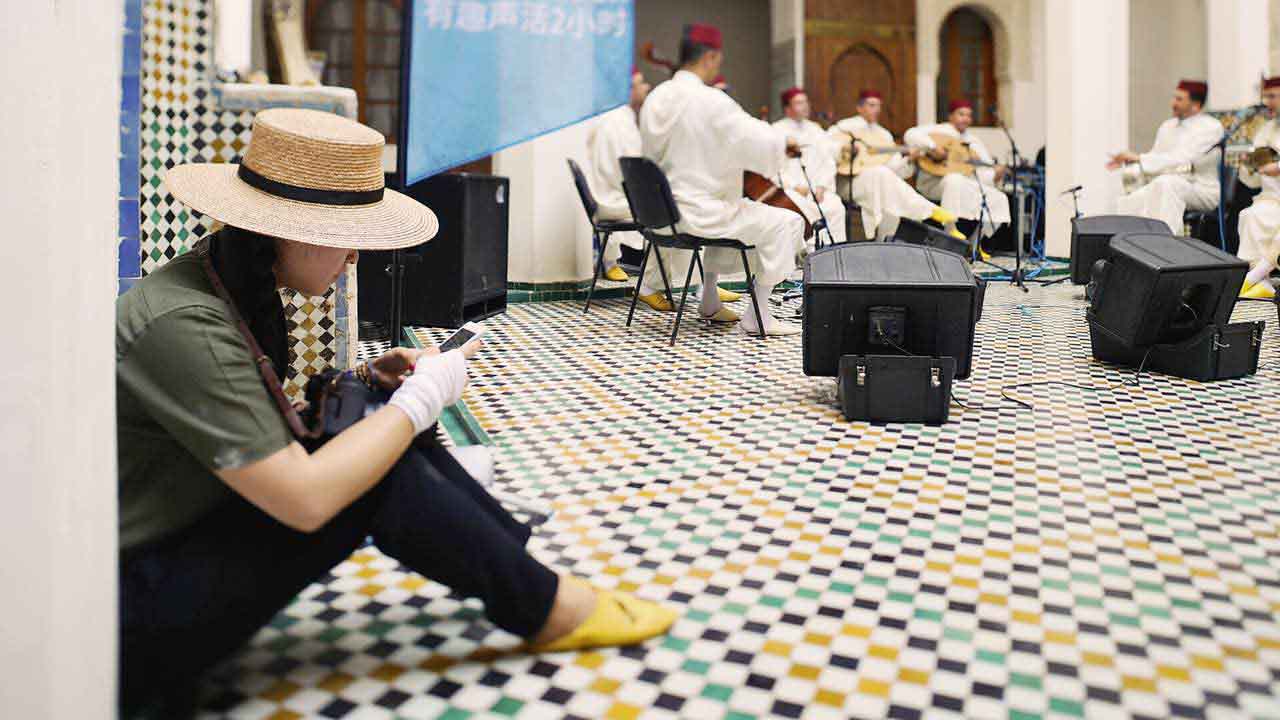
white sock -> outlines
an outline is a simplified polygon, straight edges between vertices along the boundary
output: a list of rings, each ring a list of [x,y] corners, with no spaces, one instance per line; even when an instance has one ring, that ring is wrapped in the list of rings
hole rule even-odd
[[[718,285],[718,273],[710,271],[704,270],[703,275],[703,280],[699,311],[704,316],[709,316],[714,314],[720,310],[722,303],[719,298]]]
[[[1249,284],[1256,284],[1267,281],[1274,267],[1273,263],[1261,262],[1246,275],[1245,281]]]
[[[774,322],[770,313],[769,300],[772,288],[763,286],[760,280],[756,279],[753,283],[754,292],[758,302],[762,322],[758,323],[753,306],[748,300],[746,312],[742,314],[740,321],[746,330],[758,331],[762,328],[767,329],[773,326]]]

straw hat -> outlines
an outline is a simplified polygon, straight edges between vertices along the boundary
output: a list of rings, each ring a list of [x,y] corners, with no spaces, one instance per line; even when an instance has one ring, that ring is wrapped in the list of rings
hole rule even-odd
[[[252,135],[241,164],[201,163],[182,165],[169,170],[163,180],[169,192],[184,204],[223,223],[254,232],[318,246],[363,250],[387,250],[413,246],[430,240],[438,231],[438,219],[430,209],[403,194],[385,188],[382,161],[383,136],[371,128],[330,113],[306,109],[278,108],[259,112],[254,119]]]

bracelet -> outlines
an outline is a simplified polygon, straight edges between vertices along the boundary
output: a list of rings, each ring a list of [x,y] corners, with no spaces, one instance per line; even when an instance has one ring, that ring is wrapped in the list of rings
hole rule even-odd
[[[355,374],[359,380],[372,389],[374,387],[373,372],[369,361],[365,361],[354,368]]]

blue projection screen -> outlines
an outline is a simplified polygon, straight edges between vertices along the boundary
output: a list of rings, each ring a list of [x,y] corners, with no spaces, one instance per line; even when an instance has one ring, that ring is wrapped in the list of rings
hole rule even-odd
[[[622,105],[628,100],[634,52],[634,0],[406,0],[408,38],[402,88],[400,176],[406,187],[437,173]]]

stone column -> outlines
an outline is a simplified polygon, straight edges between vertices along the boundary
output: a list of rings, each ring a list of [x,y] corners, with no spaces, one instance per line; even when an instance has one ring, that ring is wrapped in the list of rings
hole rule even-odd
[[[1047,163],[1046,194],[1046,239],[1048,255],[1059,257],[1069,256],[1071,203],[1058,195],[1071,186],[1082,185],[1081,211],[1088,215],[1114,212],[1115,198],[1120,194],[1120,178],[1104,168],[1108,155],[1126,148],[1128,137],[1129,57],[1129,0],[1046,0],[1044,16],[1045,28]]]

